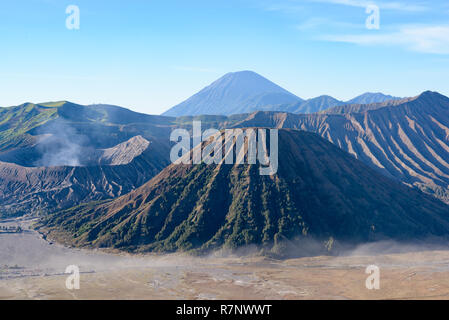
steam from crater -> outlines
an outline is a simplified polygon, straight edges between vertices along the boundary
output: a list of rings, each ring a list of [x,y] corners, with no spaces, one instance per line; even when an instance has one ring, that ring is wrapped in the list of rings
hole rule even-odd
[[[34,165],[47,167],[52,166],[78,166],[82,165],[82,152],[84,148],[82,146],[86,143],[87,139],[86,137],[77,133],[75,129],[70,126],[67,121],[59,119],[52,123],[51,126],[46,128],[46,133],[40,132],[42,135],[38,142],[37,149],[43,156]]]

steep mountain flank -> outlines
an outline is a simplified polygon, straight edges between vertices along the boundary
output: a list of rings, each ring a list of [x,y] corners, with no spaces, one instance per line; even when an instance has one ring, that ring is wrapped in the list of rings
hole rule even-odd
[[[384,174],[397,179],[407,184],[416,186],[427,192],[432,194],[445,201],[449,202],[449,98],[434,92],[426,92],[414,98],[377,105],[360,106],[358,112],[338,114],[327,113],[308,115],[298,115],[283,113],[260,112],[249,115],[245,120],[234,123],[234,127],[262,126],[300,129],[317,133],[328,140],[370,166],[379,170]]]
[[[291,128],[315,132],[387,176],[416,187],[449,203],[449,98],[433,92],[426,92],[416,97],[377,104],[341,106],[318,114],[301,115],[277,112],[259,112],[228,116],[188,116],[176,118],[144,115],[114,106],[97,105],[88,107],[65,102],[41,104],[25,104],[21,106],[1,109],[0,130],[0,161],[11,163],[0,165],[8,171],[13,163],[20,165],[13,170],[20,172],[26,167],[35,173],[36,167],[96,167],[108,165],[132,165],[132,159],[137,159],[148,142],[154,152],[141,154],[150,167],[144,165],[135,167],[141,177],[148,178],[159,172],[150,168],[162,168],[169,162],[170,132],[175,128],[186,128],[190,130],[193,120],[201,120],[203,129],[260,126],[258,127]],[[51,205],[61,208],[56,201],[39,200],[30,206],[23,199],[26,190],[31,184],[25,183],[21,192],[16,195],[11,180],[18,179],[3,173],[2,181],[10,187],[1,186],[0,213],[23,212],[31,212],[52,210]],[[129,191],[147,181],[142,179],[133,181],[122,189]],[[66,175],[57,175],[61,180],[50,185],[63,187]],[[87,193],[92,189],[89,184],[83,185],[81,193]],[[38,188],[30,187],[35,199]],[[90,200],[89,197],[79,196],[80,201]],[[113,196],[106,192],[100,192],[108,198]],[[72,205],[79,203],[74,200],[67,204]],[[120,185],[118,178],[112,184]],[[91,199],[105,199],[96,196]],[[113,195],[123,195],[114,191]],[[35,203],[43,203],[42,207]]]
[[[150,142],[141,136],[139,135],[117,145],[117,146],[110,148],[98,150],[91,155],[91,162],[98,164],[105,165],[122,165],[130,163],[132,160],[140,155],[147,149],[150,144]]]
[[[387,178],[315,134],[293,130],[280,129],[279,134],[279,170],[274,176],[263,176],[259,174],[259,165],[240,164],[186,165],[172,164],[143,186],[117,199],[100,203],[90,203],[47,216],[41,223],[42,231],[49,232],[51,237],[79,246],[109,247],[132,251],[158,251],[163,252],[193,250],[203,252],[213,249],[228,248],[233,249],[250,245],[260,245],[266,250],[283,253],[285,242],[295,239],[300,243],[309,239],[318,239],[324,248],[331,249],[334,243],[357,243],[388,238],[401,240],[425,238],[431,236],[445,236],[449,234],[449,206],[429,196]]]

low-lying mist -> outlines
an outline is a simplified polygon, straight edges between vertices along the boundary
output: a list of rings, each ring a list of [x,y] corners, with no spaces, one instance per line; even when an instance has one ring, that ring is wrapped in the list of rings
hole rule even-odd
[[[76,265],[80,267],[81,272],[94,272],[120,270],[134,268],[175,268],[179,267],[194,268],[205,263],[214,264],[219,259],[225,258],[236,259],[243,262],[248,258],[266,258],[280,261],[298,258],[321,256],[337,257],[358,256],[375,256],[379,255],[442,250],[449,250],[449,240],[442,238],[431,238],[412,241],[403,241],[385,240],[361,244],[347,243],[332,239],[316,239],[305,237],[292,240],[283,239],[274,244],[262,246],[258,245],[249,245],[231,249],[227,248],[205,252],[187,252],[164,254],[160,253],[156,254],[150,253],[133,254],[125,252],[110,253],[97,249],[80,249],[67,247],[44,240],[37,232],[27,229],[28,222],[24,224],[20,222],[0,222],[0,226],[20,224],[27,232],[16,234],[0,234],[0,268],[10,270],[5,273],[0,273],[0,277],[39,275],[46,274],[63,274],[67,265]]]
[[[320,239],[307,237],[309,238],[305,238],[289,240],[285,239],[277,243],[263,246],[257,245],[249,245],[233,249],[222,249],[213,251],[206,254],[209,257],[233,257],[256,256],[263,256],[280,260],[319,256],[372,256],[390,254],[397,254],[426,251],[449,250],[449,240],[446,238],[439,238],[433,237],[424,239],[403,241],[388,239],[364,243],[358,243],[344,242],[332,239]]]

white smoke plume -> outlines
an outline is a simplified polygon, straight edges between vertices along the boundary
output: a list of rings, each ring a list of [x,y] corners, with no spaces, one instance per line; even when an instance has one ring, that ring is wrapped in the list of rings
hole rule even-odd
[[[40,159],[34,165],[47,167],[54,166],[78,166],[82,165],[82,155],[83,145],[87,140],[85,136],[79,134],[64,120],[59,119],[50,125],[52,126],[47,128],[46,133],[42,135],[38,142],[37,148],[42,155]]]

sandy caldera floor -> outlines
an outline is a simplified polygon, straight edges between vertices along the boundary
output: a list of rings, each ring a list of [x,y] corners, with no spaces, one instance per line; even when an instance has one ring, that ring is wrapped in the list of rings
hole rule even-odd
[[[29,229],[30,222],[21,220],[0,221],[0,225],[19,225],[26,231],[19,234],[0,234],[0,299],[226,299],[432,299],[449,299],[449,250],[420,250],[416,248],[395,248],[404,253],[388,254],[372,254],[374,247],[361,247],[344,256],[336,257],[323,256],[279,261],[260,257],[230,258],[209,257],[197,258],[177,255],[153,256],[114,255],[96,251],[68,248],[45,241],[35,232]],[[67,265],[78,265],[80,270],[80,290],[70,290],[66,289],[66,280],[69,275],[64,273]],[[365,283],[368,276],[365,272],[368,265],[377,265],[380,270],[380,290],[367,290]],[[380,246],[391,248],[394,244],[385,243]]]
[[[67,275],[48,275],[19,277],[0,281],[0,299],[447,299],[449,295],[449,251],[427,251],[423,252],[376,256],[326,257],[305,258],[282,261],[274,261],[261,258],[227,259],[219,258],[195,259],[183,257],[174,257],[154,258],[153,265],[126,267],[89,273],[80,273],[80,290],[67,290],[65,284]],[[380,290],[368,290],[365,285],[366,278],[365,267],[372,264],[380,267]]]

